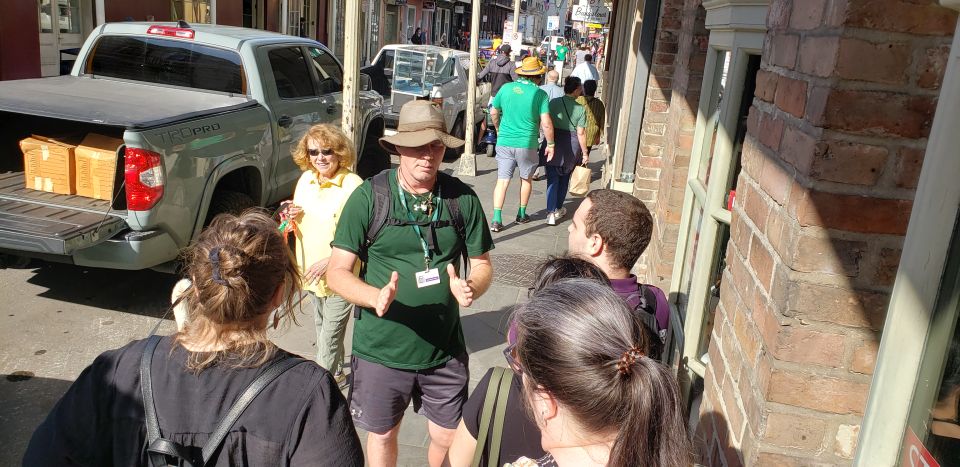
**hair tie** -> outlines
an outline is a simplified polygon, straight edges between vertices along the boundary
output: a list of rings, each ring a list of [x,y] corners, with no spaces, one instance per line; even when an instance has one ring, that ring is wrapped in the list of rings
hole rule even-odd
[[[227,282],[221,277],[220,266],[220,259],[219,255],[220,251],[220,247],[213,247],[209,252],[208,257],[211,263],[212,269],[212,280],[216,283],[223,285],[227,285]]]
[[[639,347],[633,347],[623,353],[620,359],[617,363],[617,369],[621,375],[629,375],[631,372],[631,367],[636,361],[644,356],[644,354]]]

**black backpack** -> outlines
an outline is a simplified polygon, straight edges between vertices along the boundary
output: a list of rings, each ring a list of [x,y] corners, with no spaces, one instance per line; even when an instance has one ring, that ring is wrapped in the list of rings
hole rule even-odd
[[[628,302],[633,298],[638,298],[639,302],[634,311],[647,330],[651,340],[651,346],[650,357],[662,361],[665,356],[663,351],[666,345],[670,330],[670,306],[665,294],[661,289],[655,286],[646,284],[639,284],[639,290],[626,297]]]
[[[467,276],[469,268],[469,260],[466,248],[466,229],[465,224],[457,196],[446,197],[442,199],[450,215],[450,220],[424,221],[417,222],[391,217],[392,205],[392,195],[390,187],[389,176],[391,169],[387,169],[370,178],[373,194],[373,204],[371,220],[367,228],[365,241],[359,249],[358,256],[362,262],[360,274],[360,278],[365,278],[369,248],[377,239],[386,225],[399,226],[419,225],[426,228],[426,242],[431,250],[437,249],[434,232],[436,228],[454,227],[459,240],[464,245],[461,252],[463,267],[457,271],[463,271],[462,275]],[[454,177],[438,171],[437,178],[437,184],[441,186],[452,186],[455,181]],[[360,318],[360,307],[355,307],[354,318]]]
[[[153,334],[148,340],[141,357],[140,368],[140,377],[141,393],[144,407],[147,436],[145,449],[149,467],[171,466],[200,467],[206,465],[220,448],[230,429],[245,410],[267,385],[289,369],[307,360],[301,358],[283,357],[276,360],[254,379],[240,395],[227,413],[218,423],[199,453],[193,448],[189,448],[173,441],[162,438],[153,395],[151,369],[153,355],[161,337]]]

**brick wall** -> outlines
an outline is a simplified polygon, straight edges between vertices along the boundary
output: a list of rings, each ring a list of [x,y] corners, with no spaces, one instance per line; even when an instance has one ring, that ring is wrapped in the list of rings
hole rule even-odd
[[[645,102],[633,194],[648,205],[655,218],[655,229],[651,243],[636,268],[641,280],[667,289],[672,271],[683,199],[706,53],[708,34],[704,26],[705,13],[700,0],[663,0]]]
[[[852,462],[868,393],[889,294],[895,274],[957,14],[926,0],[774,0],[770,4],[767,35],[744,147],[721,293],[710,349],[701,424],[704,463],[711,465],[843,465]]]

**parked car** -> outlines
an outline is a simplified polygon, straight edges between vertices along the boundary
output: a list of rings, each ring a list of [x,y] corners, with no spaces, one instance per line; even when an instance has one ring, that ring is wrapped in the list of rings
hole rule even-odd
[[[386,46],[377,54],[371,65],[360,70],[366,75],[370,75],[373,86],[384,98],[384,116],[388,127],[395,128],[399,117],[400,108],[407,102],[417,99],[430,99],[441,108],[449,132],[459,138],[465,137],[470,53],[436,46],[395,44]],[[489,83],[478,83],[476,94],[476,105],[473,110],[477,124],[484,118],[483,107],[489,99],[490,87]],[[448,157],[454,157],[464,150],[449,150]]]
[[[258,206],[270,206],[290,196],[302,171],[292,160],[291,149],[310,126],[324,122],[340,122],[343,72],[341,64],[327,48],[316,41],[257,30],[222,26],[123,22],[101,25],[86,39],[70,76],[0,82],[0,189],[0,253],[41,258],[89,266],[121,269],[168,268],[176,257],[216,214]],[[17,142],[31,135],[70,135],[93,133],[119,139],[113,192],[101,199],[40,191],[25,187],[25,166]],[[381,96],[369,89],[360,95],[360,135],[358,173],[367,177],[389,166],[389,159],[377,142],[384,129]]]

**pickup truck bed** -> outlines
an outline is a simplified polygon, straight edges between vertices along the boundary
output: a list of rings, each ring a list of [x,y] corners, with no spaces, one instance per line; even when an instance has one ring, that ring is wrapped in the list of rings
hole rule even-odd
[[[0,111],[39,116],[133,129],[141,129],[167,125],[182,120],[188,120],[217,113],[237,110],[260,105],[257,101],[245,96],[199,91],[160,85],[86,76],[59,76],[61,77],[7,81],[0,89]]]
[[[69,254],[78,246],[84,246],[109,238],[127,226],[123,221],[124,211],[110,211],[110,202],[101,200],[72,195],[64,195],[25,189],[23,172],[0,173],[0,248],[62,255]]]

